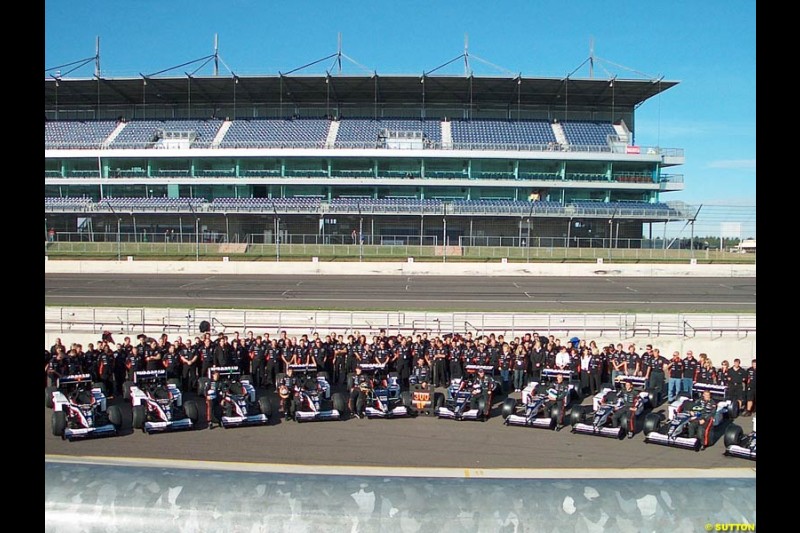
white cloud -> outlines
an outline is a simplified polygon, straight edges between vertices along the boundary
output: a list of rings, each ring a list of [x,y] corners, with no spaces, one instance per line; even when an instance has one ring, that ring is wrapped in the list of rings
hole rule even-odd
[[[725,169],[740,170],[756,170],[756,159],[741,159],[739,160],[718,160],[709,162],[707,166],[709,168]]]

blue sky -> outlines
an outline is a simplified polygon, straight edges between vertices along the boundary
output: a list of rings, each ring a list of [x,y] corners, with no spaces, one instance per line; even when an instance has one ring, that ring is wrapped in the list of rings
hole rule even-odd
[[[421,74],[462,54],[466,35],[475,75],[500,75],[504,72],[475,59],[482,59],[513,73],[529,77],[563,77],[587,60],[593,41],[595,58],[594,76],[642,79],[643,75],[681,82],[637,109],[637,144],[685,149],[686,164],[671,172],[685,175],[685,191],[663,195],[663,200],[683,200],[694,205],[754,206],[756,190],[756,91],[755,0],[728,0],[652,2],[534,1],[403,0],[398,2],[225,0],[122,1],[118,0],[45,0],[45,69],[94,56],[96,37],[100,37],[102,74],[111,77],[152,73],[212,54],[215,33],[223,62],[239,75],[275,74],[288,71],[336,52],[338,33],[342,34],[343,52],[359,64],[380,74]],[[437,72],[444,74],[464,74],[463,60]],[[343,74],[365,73],[360,66],[344,61]],[[302,72],[320,74],[333,65],[330,60]],[[71,75],[92,76],[93,64],[88,64]],[[572,77],[589,77],[588,62]],[[178,76],[199,66],[195,64],[173,72]],[[212,75],[210,63],[197,73]]]

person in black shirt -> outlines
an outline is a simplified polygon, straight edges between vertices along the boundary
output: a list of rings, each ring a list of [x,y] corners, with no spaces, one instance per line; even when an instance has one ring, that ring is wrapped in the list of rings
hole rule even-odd
[[[684,365],[681,388],[682,392],[691,397],[693,389],[693,385],[696,380],[696,376],[699,369],[698,360],[694,358],[692,350],[690,350],[686,352],[686,356],[683,361]]]
[[[523,388],[527,385],[526,376],[526,370],[528,367],[528,359],[524,344],[519,344],[515,349],[513,361],[513,374],[514,392],[521,392]]]
[[[198,363],[199,357],[197,351],[197,347],[191,345],[189,340],[187,339],[184,345],[178,349],[178,354],[181,365],[182,384],[184,392],[192,390],[196,390],[198,377]]]
[[[704,390],[701,399],[693,409],[697,416],[689,422],[687,432],[689,438],[693,437],[701,440],[702,448],[707,447],[710,443],[710,435],[713,425],[716,409],[716,403],[712,400],[710,390]]]
[[[114,383],[114,355],[109,346],[105,344],[98,354],[96,364],[98,380],[102,382],[109,396],[109,399],[113,399],[115,390]]]
[[[340,334],[333,345],[333,369],[332,380],[334,385],[339,386],[346,385],[348,348],[344,341],[344,337]],[[406,371],[406,378],[407,376],[407,369]]]
[[[730,399],[737,402],[739,410],[743,410],[745,398],[744,390],[744,386],[747,376],[747,372],[744,368],[740,366],[740,359],[736,358],[733,362],[733,366],[728,370],[729,382],[729,393]]]
[[[756,396],[756,359],[754,358],[751,363],[751,367],[747,370],[746,377],[745,391],[746,403],[746,409],[743,414],[743,416],[750,416],[755,412]]]
[[[636,412],[640,398],[637,391],[635,391],[631,381],[626,381],[623,390],[618,393],[617,398],[617,404],[611,417],[613,427],[620,427],[621,419],[627,412],[628,416],[628,421],[626,429],[628,438],[633,438],[635,428]]]
[[[410,374],[409,381],[412,384],[419,384],[423,389],[427,389],[431,381],[430,369],[427,365],[424,357],[417,358],[417,363]]]
[[[546,364],[547,351],[539,338],[536,338],[529,353],[529,379],[533,381],[539,381],[541,376],[542,369],[545,368]]]
[[[366,394],[368,390],[372,388],[371,379],[362,373],[361,367],[357,365],[355,374],[353,377],[353,383],[350,392],[348,408],[355,418],[363,418],[366,405]]]
[[[297,397],[300,391],[300,386],[298,378],[294,374],[292,368],[287,368],[286,373],[277,384],[277,389],[280,401],[280,412],[284,414],[286,421],[294,418],[299,402]]]
[[[681,386],[684,373],[684,363],[680,356],[680,352],[674,350],[673,357],[667,365],[667,369],[669,373],[668,392],[668,403],[674,401],[681,393]]]

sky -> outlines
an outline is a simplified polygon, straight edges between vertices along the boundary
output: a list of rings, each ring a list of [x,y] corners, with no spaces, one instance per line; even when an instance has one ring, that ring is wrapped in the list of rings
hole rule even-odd
[[[685,190],[662,195],[664,201],[677,200],[704,206],[705,212],[732,209],[719,215],[724,221],[751,207],[754,225],[756,197],[756,0],[641,2],[471,0],[333,1],[205,0],[137,1],[113,0],[45,0],[45,70],[95,56],[96,38],[100,39],[101,74],[110,78],[151,74],[213,54],[215,34],[219,41],[220,74],[269,75],[287,72],[335,53],[341,34],[343,59],[342,74],[422,74],[463,54],[466,43],[473,75],[518,75],[526,77],[590,77],[588,58],[593,48],[594,78],[648,79],[661,77],[679,84],[642,104],[636,111],[636,141],[639,145],[684,149],[686,163],[667,172],[684,175]],[[197,74],[213,75],[212,65],[198,62],[168,73],[179,76],[201,66]],[[300,71],[306,74],[323,74],[335,66],[332,59]],[[436,72],[441,74],[464,75],[462,59]],[[69,74],[76,77],[93,76],[93,61]]]

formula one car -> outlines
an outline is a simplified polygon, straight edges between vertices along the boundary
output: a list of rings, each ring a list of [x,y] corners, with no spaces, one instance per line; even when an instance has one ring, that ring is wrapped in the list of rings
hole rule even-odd
[[[294,418],[297,422],[341,420],[347,419],[347,401],[342,393],[332,393],[327,372],[318,372],[316,366],[311,364],[307,365],[298,364],[296,365],[289,365],[293,370],[294,375],[299,377],[300,387],[296,393],[297,407]],[[284,375],[279,373],[277,381],[281,381]]]
[[[539,383],[528,387],[523,391],[521,401],[518,405],[516,398],[508,397],[504,402],[502,408],[502,415],[505,425],[513,425],[551,429],[555,429],[563,406],[560,402],[552,402],[548,395],[547,384]]]
[[[689,423],[699,417],[699,402],[683,396],[678,396],[668,407],[668,423],[664,423],[663,413],[651,413],[646,416],[644,422],[644,442],[698,451],[711,445],[718,439],[721,425],[738,414],[736,403],[729,400],[722,400],[717,402],[711,428],[706,438],[702,439],[688,436]]]
[[[725,451],[723,455],[739,457],[756,461],[756,420],[754,416],[752,431],[746,435],[741,426],[735,424],[731,424],[725,429],[724,437]]]
[[[208,407],[207,412],[210,416],[208,422],[218,424],[225,428],[268,424],[272,411],[272,406],[268,398],[264,396],[256,399],[256,391],[248,375],[242,376],[239,367],[233,366],[211,367],[208,371],[208,379],[203,382],[204,390],[202,395],[206,397]]]
[[[618,426],[613,423],[613,414],[620,409],[627,409],[624,404],[622,393],[609,387],[605,387],[593,397],[593,403],[591,412],[587,412],[583,407],[577,407],[572,410],[570,418],[571,432],[622,439],[627,435],[630,439],[642,425],[643,416],[652,409],[651,395],[647,390],[642,390],[645,386],[644,378],[638,378],[631,376],[620,376],[616,384],[619,385],[627,381],[631,382],[637,392],[634,416],[632,420],[630,411],[625,412],[620,415]]]
[[[385,380],[377,379],[372,380],[373,385],[365,390],[366,402],[364,409],[364,413],[367,418],[394,418],[411,416],[411,396],[410,392],[400,390],[399,375],[395,372],[390,372]]]
[[[124,398],[131,401],[132,409],[132,424],[134,429],[139,429],[148,434],[180,430],[189,430],[196,427],[199,419],[201,410],[197,402],[193,401],[183,401],[183,395],[177,385],[178,380],[166,378],[166,368],[157,370],[140,371],[134,372],[134,381],[123,384]]]
[[[446,390],[446,394],[436,393],[434,397],[434,412],[437,417],[458,420],[473,420],[486,421],[489,417],[494,391],[500,390],[501,384],[490,375],[488,380],[489,386],[486,399],[481,394],[475,401],[477,407],[470,407],[472,398],[480,394],[479,389],[474,388],[475,383],[481,376],[469,373],[461,378],[454,378]]]
[[[122,422],[122,414],[119,406],[107,406],[107,400],[102,384],[93,385],[90,374],[65,375],[58,379],[56,387],[48,387],[46,393],[46,406],[54,408],[51,417],[52,434],[66,440],[72,441],[78,439],[97,437],[116,436],[121,428]]]

